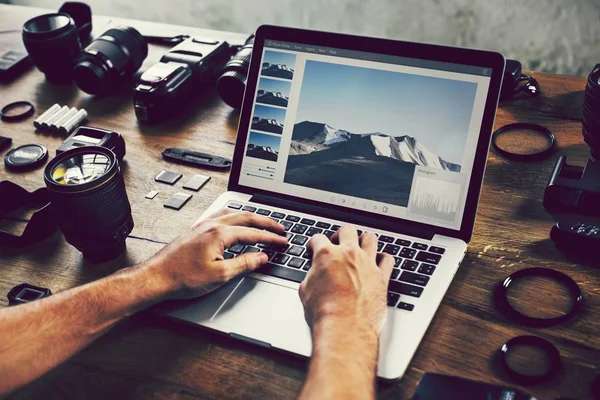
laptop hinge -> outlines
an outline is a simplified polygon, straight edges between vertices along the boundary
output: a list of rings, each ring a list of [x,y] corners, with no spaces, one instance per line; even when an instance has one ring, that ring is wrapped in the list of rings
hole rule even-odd
[[[382,219],[365,216],[350,212],[342,212],[325,208],[283,199],[261,195],[253,195],[250,201],[261,204],[283,208],[326,218],[336,219],[359,225],[368,226],[405,235],[422,238],[422,239],[431,240],[435,234],[434,229],[424,229],[420,227],[411,226],[407,223],[386,221]]]

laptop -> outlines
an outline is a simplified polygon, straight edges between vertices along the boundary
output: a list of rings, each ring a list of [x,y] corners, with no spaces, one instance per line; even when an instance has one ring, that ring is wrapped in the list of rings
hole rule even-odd
[[[252,273],[234,280],[209,295],[193,300],[164,303],[158,311],[171,318],[194,324],[264,347],[310,357],[311,337],[297,289],[311,267],[311,257],[306,248],[311,236],[320,232],[329,237],[342,225],[351,223],[360,231],[370,231],[379,235],[378,249],[395,257],[395,266],[388,288],[387,321],[381,334],[377,375],[384,379],[398,379],[404,374],[467,250],[474,224],[505,63],[503,56],[497,53],[262,25],[257,31],[241,113],[228,190],[217,198],[200,219],[223,208],[248,211],[272,218],[285,226],[290,245],[276,249],[259,243],[251,246],[237,244],[224,251],[226,259],[248,252],[264,251],[271,262]]]

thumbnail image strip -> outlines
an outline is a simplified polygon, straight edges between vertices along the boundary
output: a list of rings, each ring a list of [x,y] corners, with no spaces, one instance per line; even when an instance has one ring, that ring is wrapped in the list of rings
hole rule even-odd
[[[296,58],[295,54],[266,50],[263,59],[261,75],[290,80],[293,79],[294,69]]]
[[[256,102],[281,107],[287,107],[288,105],[291,83],[284,81],[266,78],[260,78],[256,101]]]
[[[285,115],[286,113],[284,109],[260,105],[256,105],[255,107],[251,125],[251,129],[258,130],[278,134],[282,134],[284,126]]]
[[[246,156],[269,161],[277,162],[280,146],[281,137],[251,131],[249,137],[246,153]]]

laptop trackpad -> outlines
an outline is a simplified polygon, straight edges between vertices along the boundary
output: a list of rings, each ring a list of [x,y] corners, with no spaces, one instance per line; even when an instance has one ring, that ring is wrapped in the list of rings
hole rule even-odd
[[[221,308],[211,320],[211,325],[220,327],[218,329],[229,333],[233,336],[240,335],[269,344],[273,347],[309,356],[311,348],[311,339],[310,330],[304,319],[304,311],[297,290],[271,283],[246,277],[242,281]]]

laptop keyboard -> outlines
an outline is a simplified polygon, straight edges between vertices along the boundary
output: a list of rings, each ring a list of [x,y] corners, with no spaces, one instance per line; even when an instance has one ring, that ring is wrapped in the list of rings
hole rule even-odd
[[[255,272],[301,283],[312,266],[311,260],[312,256],[306,246],[313,235],[322,234],[330,238],[341,226],[316,219],[304,218],[297,216],[292,213],[285,213],[238,203],[230,202],[227,207],[232,209],[250,212],[269,217],[284,226],[288,244],[284,246],[274,246],[263,244],[258,244],[249,246],[238,243],[228,248],[223,255],[227,259],[233,258],[241,254],[252,252],[263,252],[269,256],[269,263],[259,268]],[[388,306],[408,311],[414,311],[414,299],[421,296],[442,257],[445,252],[444,248],[388,235],[378,235],[378,252],[393,255],[396,262],[388,285],[387,302]],[[359,230],[359,236],[363,232]]]

